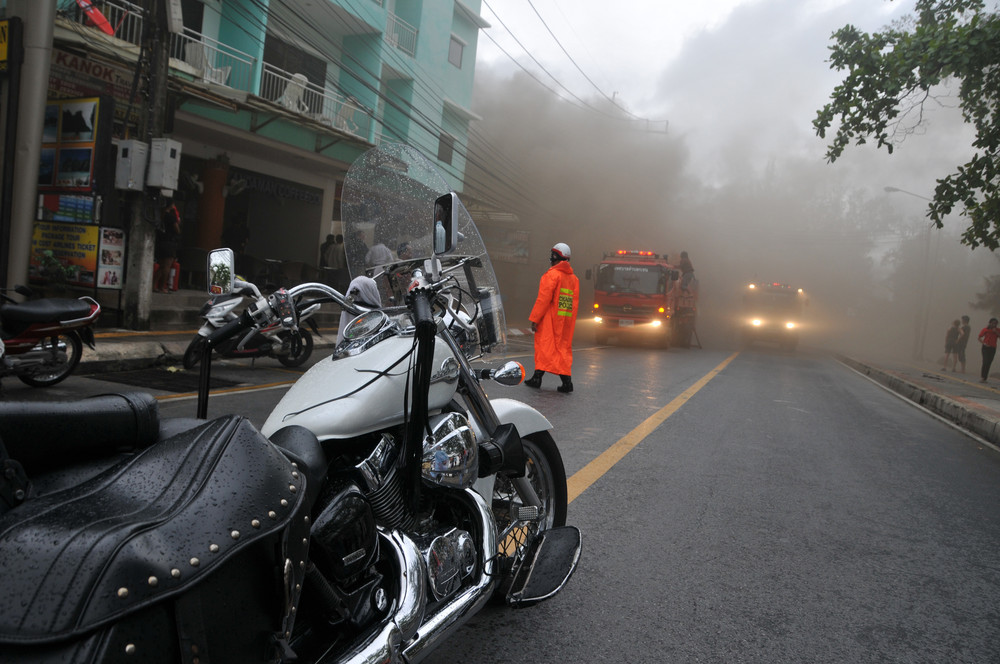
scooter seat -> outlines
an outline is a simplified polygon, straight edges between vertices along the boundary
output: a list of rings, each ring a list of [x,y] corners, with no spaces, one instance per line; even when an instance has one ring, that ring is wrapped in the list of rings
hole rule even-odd
[[[139,392],[126,392],[118,394],[105,394],[74,401],[56,402],[0,402],[0,438],[10,457],[18,461],[31,477],[71,465],[120,453],[133,452],[153,445],[162,434],[158,403],[150,394]]]
[[[0,308],[0,318],[5,322],[14,322],[29,323],[57,321],[68,321],[84,318],[90,315],[91,309],[91,304],[84,300],[69,298],[45,298],[47,299],[34,300],[21,303],[5,304]]]

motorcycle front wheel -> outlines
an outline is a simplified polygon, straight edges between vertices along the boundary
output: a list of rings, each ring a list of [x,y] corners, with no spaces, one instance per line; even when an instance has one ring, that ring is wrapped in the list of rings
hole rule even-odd
[[[299,327],[299,340],[297,340],[293,337],[290,341],[290,352],[286,355],[278,355],[279,362],[285,366],[292,368],[300,366],[306,362],[311,355],[313,349],[314,343],[311,333],[305,327]]]
[[[42,339],[29,353],[36,355],[44,354],[48,356],[38,370],[30,374],[18,374],[18,378],[24,383],[33,387],[47,387],[57,384],[70,375],[79,363],[82,355],[82,342],[77,332],[72,330]]]
[[[517,521],[517,514],[523,504],[510,477],[503,473],[498,473],[494,486],[492,508],[498,531],[501,535],[499,549],[499,563],[504,576],[508,575],[519,558],[523,556],[535,536],[541,531],[565,525],[567,513],[567,488],[565,471],[560,452],[550,434],[543,431],[522,439],[525,456],[525,476],[540,499],[542,506],[542,517],[537,520]]]
[[[207,343],[206,338],[198,334],[190,343],[185,352],[182,361],[183,367],[187,370],[191,370],[200,363],[204,354]]]

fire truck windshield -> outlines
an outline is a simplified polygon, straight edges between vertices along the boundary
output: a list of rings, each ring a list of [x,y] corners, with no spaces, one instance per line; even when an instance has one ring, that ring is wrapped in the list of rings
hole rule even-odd
[[[666,286],[666,275],[664,270],[661,266],[649,265],[604,264],[599,266],[594,289],[611,293],[624,293],[650,295],[664,294]]]
[[[801,299],[795,291],[770,291],[759,289],[746,294],[745,304],[754,312],[784,315],[800,315],[803,309]]]

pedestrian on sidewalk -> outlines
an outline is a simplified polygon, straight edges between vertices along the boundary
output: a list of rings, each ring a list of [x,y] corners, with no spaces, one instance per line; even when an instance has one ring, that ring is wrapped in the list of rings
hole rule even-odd
[[[155,248],[155,256],[157,267],[154,273],[153,286],[153,292],[169,293],[172,283],[169,278],[171,270],[177,257],[181,235],[181,221],[180,214],[172,198],[167,198],[161,219],[161,227],[157,233]]]
[[[989,374],[990,368],[996,353],[998,335],[1000,335],[1000,330],[997,329],[998,319],[994,317],[989,319],[988,324],[978,335],[978,339],[982,345],[982,359],[981,382],[986,384]]]
[[[958,364],[962,366],[961,373],[965,374],[966,364],[966,349],[971,334],[970,317],[964,314],[961,318],[962,323],[961,325],[958,339],[955,345],[955,352],[956,358],[952,366],[952,371],[955,372]]]
[[[942,371],[948,371],[949,360],[955,355],[955,361],[957,361],[957,344],[961,329],[959,320],[956,318],[946,332],[945,345],[945,353],[943,363]]]
[[[572,354],[572,342],[579,301],[579,282],[570,265],[570,247],[564,243],[557,243],[550,251],[550,267],[541,277],[537,299],[529,316],[534,337],[535,357],[535,370],[533,376],[524,382],[527,387],[540,388],[542,377],[546,371],[560,375],[562,382],[557,388],[558,392],[567,393],[574,391],[571,376]]]

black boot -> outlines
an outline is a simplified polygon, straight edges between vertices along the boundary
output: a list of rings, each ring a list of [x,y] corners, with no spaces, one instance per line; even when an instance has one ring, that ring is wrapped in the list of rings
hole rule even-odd
[[[562,383],[561,385],[557,387],[557,391],[564,393],[568,393],[573,392],[573,385],[571,380],[571,376],[567,375],[561,375]]]
[[[536,370],[531,378],[524,381],[524,385],[534,388],[540,388],[541,384],[542,376],[544,375],[544,371]]]

